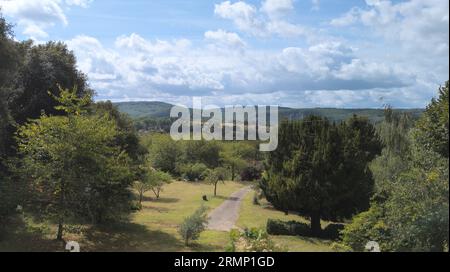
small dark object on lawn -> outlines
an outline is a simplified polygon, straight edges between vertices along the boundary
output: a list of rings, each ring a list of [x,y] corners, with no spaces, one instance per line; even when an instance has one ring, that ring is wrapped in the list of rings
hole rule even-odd
[[[204,196],[202,197],[204,201],[208,201],[208,199],[206,195],[202,195]]]

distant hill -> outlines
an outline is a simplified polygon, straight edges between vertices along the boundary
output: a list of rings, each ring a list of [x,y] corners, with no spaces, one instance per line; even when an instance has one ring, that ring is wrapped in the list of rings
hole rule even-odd
[[[170,115],[170,111],[173,105],[167,103],[161,102],[155,102],[129,102],[113,103],[118,107],[119,111],[126,113],[134,119],[145,117],[162,118],[168,118]]]
[[[381,109],[348,109],[326,108],[313,108],[299,109],[283,107],[279,107],[279,112],[280,120],[285,118],[295,120],[303,118],[310,115],[315,115],[325,117],[332,121],[338,121],[345,120],[355,114],[359,116],[364,116],[368,118],[373,122],[381,121],[384,117],[384,111]],[[123,102],[114,104],[118,106],[119,111],[126,113],[132,118],[141,120],[149,118],[164,119],[170,117],[170,111],[173,105],[162,102]],[[395,111],[405,112],[409,113],[416,118],[421,115],[424,109],[396,109]]]

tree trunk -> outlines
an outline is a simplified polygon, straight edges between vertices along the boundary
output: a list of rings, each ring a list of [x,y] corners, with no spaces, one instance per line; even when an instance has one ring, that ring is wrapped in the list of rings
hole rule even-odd
[[[317,236],[321,234],[321,227],[320,218],[320,213],[318,212],[313,212],[311,215],[311,230],[313,235]]]
[[[233,163],[231,168],[232,176],[232,181],[236,180],[235,179],[235,166]]]
[[[64,181],[61,181],[61,188],[59,200],[59,207],[58,222],[58,226],[57,237],[56,239],[60,241],[63,240],[63,226],[64,222],[65,204],[65,186]]]
[[[217,183],[215,183],[214,186],[214,196],[218,195],[217,194]]]
[[[59,241],[62,241],[63,239],[63,221],[61,217],[59,220],[58,227],[57,236],[57,240]]]
[[[142,204],[143,196],[143,192],[141,191],[139,195],[139,204],[141,205]]]

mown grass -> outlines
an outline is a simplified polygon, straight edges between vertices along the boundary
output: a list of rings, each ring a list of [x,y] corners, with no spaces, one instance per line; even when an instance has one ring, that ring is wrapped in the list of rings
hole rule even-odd
[[[80,243],[82,251],[138,251],[161,252],[186,251],[223,251],[230,240],[228,232],[210,231],[203,232],[199,240],[192,243],[189,247],[185,246],[177,231],[183,219],[194,212],[202,203],[212,209],[220,205],[232,193],[247,185],[243,183],[227,182],[218,186],[218,196],[213,197],[213,186],[205,183],[191,183],[177,181],[165,186],[160,199],[155,199],[150,191],[145,194],[142,210],[132,214],[130,222],[125,222],[101,226],[67,226],[71,231],[66,231],[64,237],[66,241],[74,240]],[[63,251],[62,243],[54,241],[56,230],[56,226],[47,222],[37,222],[28,217],[18,216],[11,224],[11,230],[4,234],[4,238],[0,240],[0,251]],[[201,197],[206,194],[209,201],[205,202]]]
[[[266,229],[267,219],[276,219],[286,221],[291,221],[291,220],[300,222],[309,223],[309,221],[302,217],[294,214],[286,214],[273,208],[266,200],[260,200],[260,205],[253,205],[253,192],[250,192],[244,199],[241,208],[240,216],[236,225],[241,228],[259,228]],[[325,252],[332,251],[331,246],[331,241],[321,239],[295,236],[271,236],[275,243],[279,245],[282,248],[290,252]],[[329,222],[322,221],[322,227],[326,226]]]

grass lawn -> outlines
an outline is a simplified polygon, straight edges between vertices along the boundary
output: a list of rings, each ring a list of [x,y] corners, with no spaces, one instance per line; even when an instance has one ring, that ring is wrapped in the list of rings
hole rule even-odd
[[[293,214],[285,215],[284,213],[274,209],[267,201],[263,200],[260,201],[260,205],[253,205],[253,190],[244,198],[241,208],[241,212],[237,224],[241,228],[253,228],[253,227],[266,229],[266,224],[268,219],[277,219],[285,221],[291,221],[291,220],[308,223],[309,221],[297,215]],[[290,252],[321,252],[332,251],[330,247],[331,241],[314,238],[295,236],[271,236],[275,243]],[[329,223],[325,222],[322,222],[322,227],[325,227]]]
[[[223,251],[229,241],[229,236],[228,232],[210,231],[205,231],[198,241],[194,241],[191,246],[185,247],[183,242],[177,231],[178,227],[185,217],[191,214],[203,203],[212,209],[220,205],[228,196],[246,185],[238,182],[227,182],[218,186],[218,196],[213,198],[213,186],[205,183],[191,183],[178,181],[164,187],[160,200],[156,200],[150,191],[145,196],[142,210],[132,214],[130,222],[99,227],[77,226],[71,231],[65,231],[65,241],[73,240],[80,243],[82,251],[153,251],[157,252],[174,251]],[[16,226],[15,230],[5,235],[3,240],[0,239],[0,251],[62,251],[61,243],[53,240],[56,234],[56,226],[33,222],[29,217],[12,223]],[[202,200],[202,195],[207,195],[209,200],[207,203]]]

